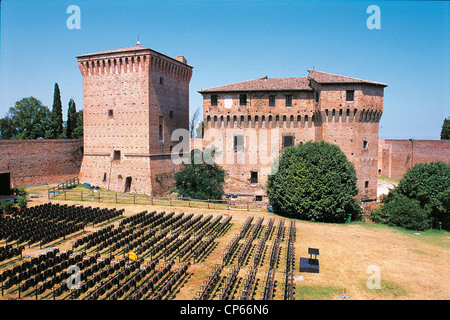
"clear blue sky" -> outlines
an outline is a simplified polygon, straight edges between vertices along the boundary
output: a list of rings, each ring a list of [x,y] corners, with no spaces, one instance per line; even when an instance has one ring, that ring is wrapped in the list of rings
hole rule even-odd
[[[51,109],[55,81],[60,86],[65,119],[69,99],[74,98],[78,109],[82,108],[82,78],[76,62],[76,56],[81,54],[134,46],[138,36],[142,45],[171,56],[184,55],[194,70],[190,85],[190,113],[202,106],[202,99],[197,90],[262,77],[305,77],[309,68],[327,72],[387,83],[385,91],[384,113],[380,123],[380,138],[393,138],[438,139],[444,118],[450,116],[449,82],[449,19],[450,3],[445,1],[233,1],[224,1],[74,0],[2,0],[1,4],[0,117],[4,116],[14,103],[24,97],[35,96]],[[377,5],[381,11],[381,29],[368,30],[366,22],[370,15],[366,11],[369,5]],[[81,11],[80,29],[68,30],[66,22],[70,15],[66,11],[69,5],[78,5]]]

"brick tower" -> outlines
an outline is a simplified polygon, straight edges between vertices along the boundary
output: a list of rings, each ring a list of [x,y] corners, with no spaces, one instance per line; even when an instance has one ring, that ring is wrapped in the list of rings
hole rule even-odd
[[[261,78],[202,90],[205,127],[203,147],[209,147],[213,145],[220,156],[220,163],[228,173],[225,192],[249,200],[261,201],[266,194],[265,189],[272,162],[286,147],[303,143],[307,141],[324,141],[338,145],[355,167],[358,179],[359,197],[365,205],[377,199],[377,176],[378,128],[383,109],[383,92],[386,85],[382,83],[347,77],[308,69],[309,77],[287,78]]]
[[[133,192],[147,194],[160,195],[172,187],[173,175],[176,169],[171,160],[170,152],[172,148],[171,137],[172,131],[180,127],[188,130],[189,114],[189,84],[192,74],[192,67],[188,65],[186,59],[180,56],[175,59],[143,46],[139,42],[133,47],[81,55],[77,57],[83,80],[84,153],[80,174],[80,181],[119,192]]]

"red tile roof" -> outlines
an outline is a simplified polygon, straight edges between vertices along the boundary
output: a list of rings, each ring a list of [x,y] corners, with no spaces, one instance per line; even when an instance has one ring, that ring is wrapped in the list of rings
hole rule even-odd
[[[317,82],[322,84],[339,83],[364,83],[384,86],[388,86],[386,84],[378,82],[371,81],[355,78],[338,75],[314,70],[308,70],[309,74],[308,78],[309,78]]]
[[[274,91],[297,90],[313,90],[309,85],[309,79],[304,77],[294,78],[270,78],[264,77],[257,79],[216,87],[198,91],[201,93],[212,92],[221,92],[254,91]]]
[[[271,78],[263,77],[258,79],[241,82],[200,90],[199,93],[216,92],[234,92],[257,91],[284,91],[313,90],[310,84],[310,80],[313,80],[321,84],[355,83],[363,83],[384,86],[388,86],[383,83],[342,76],[314,70],[309,70],[309,77],[285,78]]]

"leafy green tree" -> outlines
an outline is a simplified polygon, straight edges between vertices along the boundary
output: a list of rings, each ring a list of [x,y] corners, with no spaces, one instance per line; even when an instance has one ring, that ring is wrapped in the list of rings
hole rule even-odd
[[[445,118],[443,123],[441,131],[440,138],[442,140],[450,140],[450,120],[449,118]]]
[[[183,163],[183,168],[174,175],[175,183],[175,189],[180,196],[196,199],[204,199],[202,200],[212,199],[217,200],[222,198],[224,194],[223,185],[224,187],[226,171],[223,168],[212,161],[204,161],[205,157],[210,154],[214,157],[214,151],[208,149],[203,152],[197,149],[191,151],[190,163]]]
[[[345,222],[349,213],[352,215],[352,219],[358,219],[361,213],[361,208],[355,197],[358,193],[356,172],[352,163],[348,161],[345,155],[338,146],[321,141],[319,142],[308,142],[299,146],[286,148],[278,160],[278,170],[269,176],[267,188],[268,197],[275,213],[295,218],[313,221],[332,222]]]
[[[66,128],[66,138],[69,139],[73,139],[73,134],[75,129],[77,125],[77,118],[76,105],[73,99],[70,99],[69,103],[68,104],[67,123]]]
[[[28,97],[16,102],[14,107],[9,108],[9,116],[12,121],[12,126],[16,132],[10,139],[33,139],[44,138],[50,128],[51,122],[51,114],[49,108],[42,105],[42,102],[33,97]]]
[[[387,203],[395,199],[398,194],[403,195],[411,199],[417,200],[435,227],[439,221],[446,230],[450,229],[450,208],[448,198],[450,191],[450,164],[442,162],[432,162],[430,163],[420,163],[407,170],[404,176],[400,181],[397,187],[393,190],[392,195],[387,197]]]
[[[64,129],[63,126],[63,119],[62,106],[59,86],[58,83],[55,83],[54,90],[53,104],[51,116],[51,129],[48,131],[47,138],[54,139],[58,139],[63,138]]]
[[[6,140],[11,139],[13,139],[16,134],[17,134],[17,130],[14,126],[14,123],[12,119],[9,115],[8,115],[3,118],[0,119],[0,139]]]

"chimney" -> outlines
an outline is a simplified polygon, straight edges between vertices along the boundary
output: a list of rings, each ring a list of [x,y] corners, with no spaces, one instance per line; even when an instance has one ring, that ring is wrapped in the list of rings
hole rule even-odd
[[[184,56],[177,56],[176,59],[177,60],[185,64],[187,64],[187,61]]]

